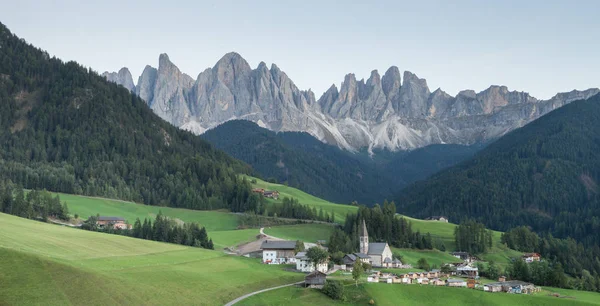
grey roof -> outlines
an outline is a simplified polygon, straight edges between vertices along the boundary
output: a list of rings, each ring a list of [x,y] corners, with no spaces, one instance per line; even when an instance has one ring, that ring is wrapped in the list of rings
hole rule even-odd
[[[96,219],[99,221],[125,221],[125,219],[121,217],[105,216],[100,216]]]
[[[384,259],[384,263],[392,263],[392,262],[391,258],[388,257]]]
[[[355,253],[356,257],[361,258],[369,258],[371,257],[367,255],[362,253]]]
[[[298,252],[295,257],[295,258],[300,259],[307,259],[306,252]]]
[[[371,255],[382,255],[386,245],[388,244],[386,243],[369,243],[368,254]]]
[[[452,283],[465,282],[464,280],[460,279],[448,279],[447,282]]]
[[[467,256],[469,256],[469,253],[467,252],[452,252],[451,255]]]
[[[345,256],[349,258],[353,261],[357,260],[356,259],[356,255],[352,254],[346,254]]]
[[[399,259],[395,259],[394,258],[393,263],[402,264],[402,263]]]
[[[267,240],[262,243],[261,248],[262,249],[277,249],[294,250],[296,246],[296,241],[277,241]]]

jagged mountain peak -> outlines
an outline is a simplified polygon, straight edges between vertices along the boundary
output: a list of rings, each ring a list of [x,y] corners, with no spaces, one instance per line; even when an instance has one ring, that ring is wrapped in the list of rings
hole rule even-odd
[[[322,141],[350,150],[381,148],[392,150],[412,149],[436,143],[472,144],[496,138],[574,100],[586,98],[598,93],[598,89],[558,94],[548,101],[540,101],[523,92],[511,91],[505,86],[493,85],[479,93],[472,90],[463,90],[455,98],[438,88],[431,94],[426,80],[409,71],[404,71],[402,77],[397,66],[390,66],[382,77],[377,70],[372,70],[368,79],[357,80],[354,73],[346,73],[339,89],[334,82],[317,100],[313,92],[300,90],[285,73],[274,63],[269,68],[265,62],[260,62],[254,71],[239,53],[231,52],[222,57],[214,66],[199,74],[196,80],[180,72],[164,53],[159,56],[159,69],[147,66],[139,79],[135,92],[146,101],[160,116],[174,124],[200,133],[230,119],[246,119],[275,131],[301,131],[308,132]],[[114,82],[122,84],[126,82],[115,77]]]

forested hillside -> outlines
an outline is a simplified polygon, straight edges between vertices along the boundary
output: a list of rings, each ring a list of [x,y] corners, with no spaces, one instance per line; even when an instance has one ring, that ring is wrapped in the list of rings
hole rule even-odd
[[[201,209],[230,208],[236,211],[252,210],[260,199],[251,193],[249,184],[238,178],[237,173],[246,173],[249,168],[190,133],[175,128],[155,115],[142,100],[122,87],[107,81],[96,73],[73,62],[63,62],[30,45],[10,32],[4,25],[0,24],[0,138],[0,178],[10,180],[29,189],[45,189],[68,193],[102,196],[136,201],[150,204]]]
[[[288,132],[282,133],[277,133],[261,128],[253,122],[241,120],[227,122],[214,129],[207,131],[201,137],[233,156],[251,165],[258,174],[266,179],[274,179],[279,182],[285,182],[289,185],[334,202],[349,203],[354,200],[367,204],[371,204],[378,199],[391,196],[395,187],[401,186],[395,181],[382,175],[373,166],[352,157],[351,153],[343,151],[336,147],[325,144],[305,133]]]
[[[590,245],[600,245],[600,203],[599,199],[600,165],[600,95],[584,101],[578,101],[556,110],[518,130],[511,132],[475,155],[473,159],[441,172],[429,179],[406,188],[398,198],[399,210],[418,217],[426,217],[432,215],[446,215],[457,222],[466,218],[473,218],[496,230],[506,230],[519,225],[531,226],[536,232],[548,232],[557,237],[571,237]]]
[[[423,179],[440,170],[471,157],[480,147],[471,147],[456,145],[435,145],[408,152],[400,152],[378,151],[373,157],[365,153],[351,153],[323,143],[307,133],[299,132],[284,132],[276,133],[260,127],[254,123],[243,120],[234,120],[225,123],[204,133],[201,137],[233,156],[251,165],[256,173],[265,179],[269,179],[295,187],[314,195],[334,202],[345,203],[357,201],[366,205],[372,205],[383,198],[391,198],[395,191],[419,179]]]

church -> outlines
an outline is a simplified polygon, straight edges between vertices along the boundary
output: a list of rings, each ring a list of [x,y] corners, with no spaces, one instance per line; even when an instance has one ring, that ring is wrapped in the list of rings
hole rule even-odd
[[[369,243],[369,239],[365,221],[363,218],[362,226],[359,232],[360,249],[360,253],[368,255],[370,258],[371,265],[374,267],[381,267],[388,264],[388,263],[392,263],[393,255],[391,250],[387,242],[377,243]]]

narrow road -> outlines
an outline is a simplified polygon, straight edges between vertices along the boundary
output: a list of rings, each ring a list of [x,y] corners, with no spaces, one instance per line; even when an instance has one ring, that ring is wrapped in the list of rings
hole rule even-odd
[[[278,289],[295,285],[299,285],[305,282],[303,281],[295,283],[289,284],[288,284],[270,288],[265,289],[253,292],[240,297],[235,299],[228,303],[224,305],[226,306],[231,306],[237,303],[242,300],[254,295],[269,291]],[[261,231],[262,233],[262,228]]]

